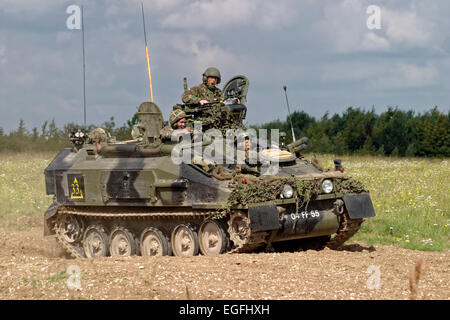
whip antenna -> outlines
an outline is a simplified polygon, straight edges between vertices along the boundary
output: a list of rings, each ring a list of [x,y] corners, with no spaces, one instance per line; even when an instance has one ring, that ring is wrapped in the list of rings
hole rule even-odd
[[[141,3],[142,14],[143,22],[144,33],[145,45],[146,55],[148,74],[149,80],[149,84],[150,92],[151,102],[154,102],[153,95],[152,84],[150,68],[149,55],[148,47],[147,42],[146,29],[145,25],[144,6],[142,1]]]
[[[283,87],[285,94],[286,100],[288,111],[290,123],[292,133],[293,141],[294,142],[296,142],[295,133],[294,135],[294,130],[292,122],[292,118],[291,116],[289,104],[288,100],[287,91],[286,93],[287,88],[288,87],[284,86]]]
[[[81,5],[81,18],[82,38],[82,48],[83,72],[83,95],[84,115],[84,127],[86,130],[86,85],[85,66],[85,45],[84,26],[83,5]]]

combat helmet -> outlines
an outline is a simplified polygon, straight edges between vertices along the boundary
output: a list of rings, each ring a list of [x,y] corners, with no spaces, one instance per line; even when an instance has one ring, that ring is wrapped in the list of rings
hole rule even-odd
[[[208,77],[215,77],[218,79],[217,83],[218,85],[221,81],[221,76],[220,72],[217,68],[213,67],[210,67],[206,69],[202,76],[203,83],[206,83]]]
[[[94,142],[101,143],[106,141],[107,139],[107,135],[104,129],[97,127],[99,128],[96,128],[90,132],[89,136],[93,143]]]
[[[183,110],[179,109],[175,109],[177,110],[172,111],[169,117],[170,126],[173,128],[177,125],[176,124],[180,119],[185,118],[186,118],[186,114]]]

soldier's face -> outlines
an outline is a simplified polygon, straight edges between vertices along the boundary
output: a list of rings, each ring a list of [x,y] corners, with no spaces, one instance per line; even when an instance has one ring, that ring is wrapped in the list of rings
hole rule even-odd
[[[244,151],[248,151],[250,148],[250,141],[251,140],[247,139],[244,141]]]
[[[216,77],[208,77],[207,80],[207,84],[211,86],[215,86],[217,84],[218,80]]]
[[[94,144],[98,152],[99,151],[102,149],[102,146],[100,142],[96,141],[95,140]]]
[[[177,128],[180,129],[185,128],[186,126],[186,118],[184,118],[180,119],[177,123]]]

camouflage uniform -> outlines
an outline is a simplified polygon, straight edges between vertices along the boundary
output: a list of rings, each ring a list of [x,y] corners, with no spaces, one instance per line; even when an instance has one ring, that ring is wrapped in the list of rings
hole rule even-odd
[[[199,104],[200,100],[205,100],[209,102],[218,102],[201,108],[201,112],[194,112],[194,119],[188,119],[188,126],[193,127],[194,121],[200,121],[202,124],[202,130],[205,131],[212,128],[219,129],[224,135],[227,129],[231,129],[244,128],[241,123],[236,122],[228,108],[224,108],[223,103],[223,94],[221,90],[214,86],[208,85],[208,78],[213,77],[217,79],[217,84],[219,84],[221,80],[220,71],[216,68],[210,67],[205,70],[202,76],[203,83],[196,86],[184,92],[182,96],[182,101],[187,104]],[[185,106],[186,110],[190,110],[190,106]]]
[[[186,104],[198,104],[201,100],[205,100],[209,102],[214,102],[222,100],[222,94],[221,90],[214,86],[208,85],[208,78],[211,77],[216,78],[217,82],[215,83],[218,84],[221,82],[221,76],[220,72],[217,68],[213,67],[208,67],[202,75],[202,83],[190,89],[185,91],[182,96],[182,101]]]
[[[160,132],[161,138],[161,140],[165,141],[169,140],[169,141],[171,140],[171,136],[174,130],[173,128],[169,126],[165,126]]]
[[[218,101],[222,100],[222,92],[219,88],[215,87],[208,86],[206,83],[202,83],[184,92],[182,96],[182,101],[187,104],[189,103],[194,104],[198,104],[202,100],[206,100],[210,102]]]

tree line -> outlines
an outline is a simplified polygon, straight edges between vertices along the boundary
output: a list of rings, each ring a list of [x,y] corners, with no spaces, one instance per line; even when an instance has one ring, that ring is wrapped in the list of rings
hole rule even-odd
[[[446,114],[440,113],[436,107],[422,114],[416,114],[413,110],[405,111],[390,107],[384,112],[378,115],[373,109],[368,111],[357,108],[350,107],[340,115],[335,113],[332,117],[327,111],[319,121],[302,111],[295,111],[291,116],[296,138],[305,137],[309,138],[307,151],[321,153],[332,153],[340,155],[350,154],[410,157],[450,157],[450,112]],[[290,124],[288,116],[285,121],[278,120],[263,124],[253,128],[277,129],[286,132],[286,138],[288,143],[292,142],[292,137]]]
[[[34,127],[30,132],[26,127],[24,120],[20,120],[18,128],[6,135],[0,126],[0,152],[36,152],[57,151],[72,146],[69,140],[69,133],[72,128],[81,128],[84,126],[74,123],[65,124],[61,129],[57,127],[54,120],[45,122],[40,128]],[[131,127],[137,123],[137,113],[132,119],[128,121],[120,127],[117,127],[113,117],[101,124],[100,127],[104,128],[110,137],[114,137],[118,140],[129,140],[131,136]],[[98,126],[92,124],[87,126],[86,132],[89,132]]]
[[[447,115],[440,112],[436,107],[422,114],[416,114],[413,110],[405,111],[390,107],[384,112],[378,115],[373,109],[368,111],[357,108],[350,107],[341,115],[336,113],[332,116],[327,112],[318,120],[303,111],[295,111],[291,116],[296,138],[305,137],[309,139],[307,152],[332,153],[339,155],[350,154],[410,157],[450,157],[450,110]],[[69,146],[68,133],[71,128],[77,128],[82,126],[72,123],[68,123],[61,128],[57,127],[54,121],[46,121],[40,128],[34,127],[30,132],[26,127],[24,121],[20,120],[18,128],[6,135],[0,126],[0,152],[9,151],[15,152],[38,151],[56,151]],[[131,138],[131,127],[137,123],[137,113],[122,126],[117,127],[113,117],[100,125],[111,136],[119,140],[127,140]],[[254,125],[250,128],[277,129],[286,133],[286,143],[292,142],[292,135],[288,116],[285,121],[277,120],[259,125]],[[97,126],[89,125],[87,130],[91,130]]]

